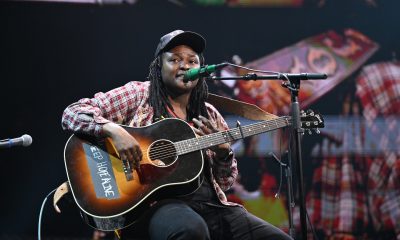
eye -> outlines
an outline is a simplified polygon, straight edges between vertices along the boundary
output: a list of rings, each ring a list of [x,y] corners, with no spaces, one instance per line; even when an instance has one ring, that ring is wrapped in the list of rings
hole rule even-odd
[[[199,63],[198,60],[194,59],[192,60],[190,60],[189,63],[193,65],[197,65]]]
[[[179,63],[180,61],[180,59],[176,58],[172,58],[168,61],[174,63]]]

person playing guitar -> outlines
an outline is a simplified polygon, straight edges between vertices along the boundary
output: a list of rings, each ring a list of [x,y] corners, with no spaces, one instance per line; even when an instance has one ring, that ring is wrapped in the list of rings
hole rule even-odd
[[[189,31],[176,30],[161,37],[151,64],[147,81],[133,81],[105,93],[99,92],[92,98],[84,98],[68,106],[62,115],[62,128],[82,137],[89,136],[100,142],[105,139],[109,139],[104,148],[110,149],[110,142],[116,155],[109,154],[107,160],[102,153],[102,147],[94,147],[91,140],[79,145],[81,150],[72,151],[71,155],[80,160],[73,164],[69,162],[70,155],[66,154],[66,167],[71,186],[79,185],[71,190],[81,210],[94,219],[92,223],[95,228],[106,230],[124,229],[121,233],[133,231],[135,237],[140,236],[151,239],[289,239],[292,238],[279,229],[249,213],[240,205],[228,202],[224,193],[234,183],[238,173],[237,162],[228,142],[202,147],[202,150],[180,155],[181,161],[177,163],[178,153],[186,151],[170,143],[173,139],[208,136],[228,129],[227,123],[215,107],[207,102],[208,88],[204,79],[186,80],[185,73],[190,69],[204,65],[203,52],[207,41],[199,34]],[[146,133],[159,135],[161,139],[149,145],[147,138],[128,132],[127,127],[137,128]],[[129,212],[140,204],[145,206],[146,210],[132,226],[128,219]],[[176,182],[188,183],[196,186],[189,191],[183,191]],[[110,229],[104,223],[107,218],[119,223]],[[120,166],[111,169],[107,167],[108,162]],[[87,172],[90,180],[81,181],[82,177]],[[175,186],[179,188],[170,195],[166,194]],[[152,194],[158,189],[163,189],[162,195]],[[149,127],[159,122],[164,124],[156,128]],[[117,205],[123,206],[117,213],[113,212]],[[92,157],[79,158],[82,152]],[[196,166],[197,171],[191,171],[190,166]],[[92,163],[85,158],[99,161]],[[85,194],[90,191],[94,192],[90,196]],[[169,177],[169,183],[162,182]],[[131,201],[139,204],[129,205]],[[179,172],[174,176],[170,172]],[[157,183],[156,187],[150,186]],[[187,131],[186,125],[190,126]]]

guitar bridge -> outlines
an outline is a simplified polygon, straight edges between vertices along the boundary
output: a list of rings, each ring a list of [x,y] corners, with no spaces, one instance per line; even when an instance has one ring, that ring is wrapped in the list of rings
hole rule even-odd
[[[131,167],[130,163],[126,160],[121,161],[123,162],[123,168],[125,176],[127,181],[130,181],[134,179],[133,174],[132,165]]]

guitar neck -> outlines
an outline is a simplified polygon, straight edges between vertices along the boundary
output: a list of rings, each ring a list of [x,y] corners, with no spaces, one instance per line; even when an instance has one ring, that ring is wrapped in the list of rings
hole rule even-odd
[[[289,125],[290,117],[281,117],[276,119],[264,121],[248,125],[234,128],[228,130],[206,135],[199,137],[176,142],[174,144],[178,155],[180,155],[204,149],[221,144],[237,140],[251,136],[274,130],[285,127]]]

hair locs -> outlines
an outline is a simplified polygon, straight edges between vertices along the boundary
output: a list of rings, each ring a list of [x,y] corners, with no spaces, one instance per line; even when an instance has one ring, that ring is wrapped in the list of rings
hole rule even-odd
[[[150,86],[149,103],[151,107],[153,107],[154,114],[153,121],[157,121],[163,117],[171,117],[167,110],[168,106],[171,110],[172,108],[167,95],[167,90],[162,80],[161,72],[162,64],[161,57],[162,53],[150,63],[149,70],[148,81],[150,81]],[[189,101],[187,112],[187,120],[191,120],[191,119],[200,115],[204,116],[208,118],[208,115],[205,103],[208,96],[208,87],[206,83],[202,77],[198,82],[196,86],[192,91]],[[200,62],[200,66],[204,65],[204,58],[202,54],[199,54]]]

